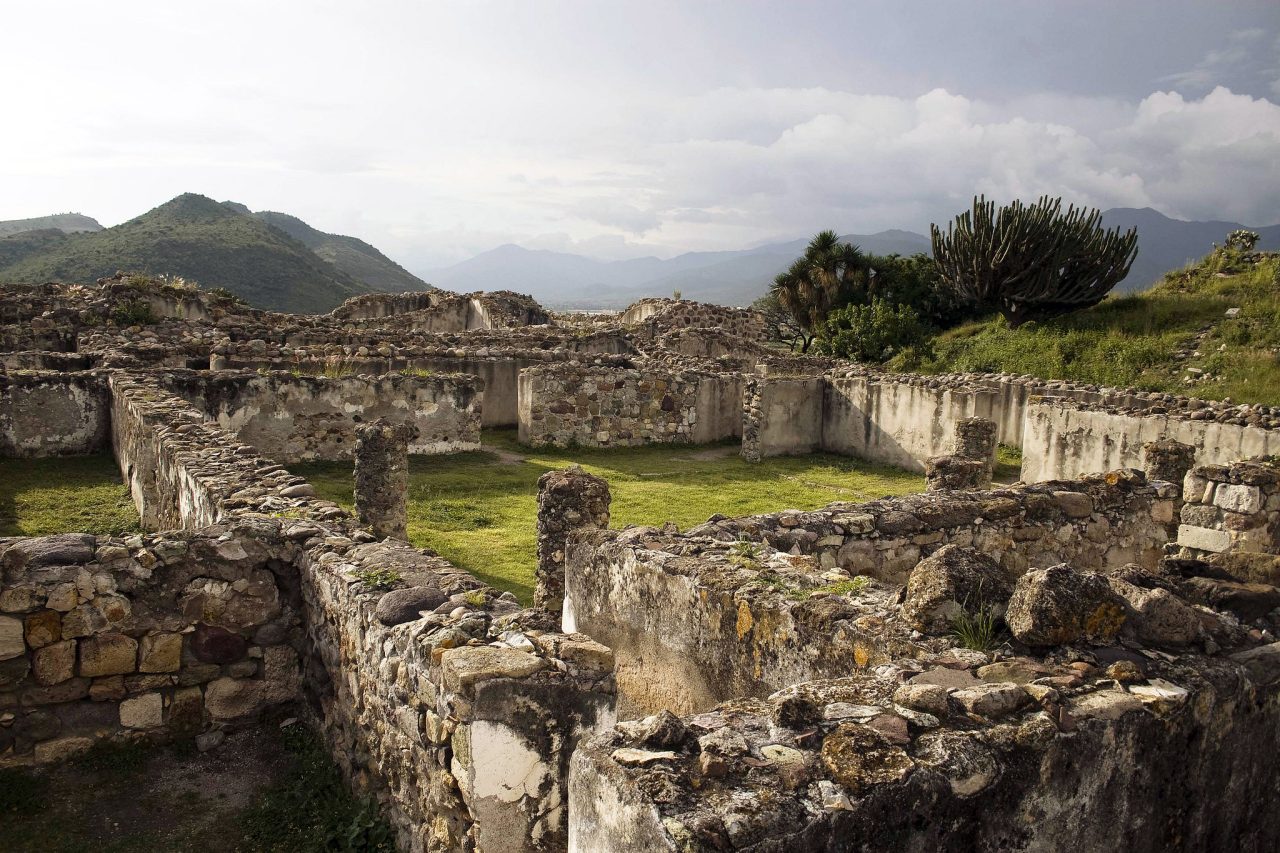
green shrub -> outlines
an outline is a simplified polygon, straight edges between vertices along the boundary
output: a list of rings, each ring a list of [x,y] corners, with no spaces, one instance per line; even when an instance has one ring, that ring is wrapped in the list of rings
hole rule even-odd
[[[883,362],[897,352],[909,348],[919,348],[926,340],[927,330],[914,309],[904,304],[895,305],[877,297],[868,305],[850,305],[832,312],[828,318],[818,343],[821,352],[838,357],[873,363]]]
[[[149,325],[156,323],[156,318],[152,310],[150,303],[144,300],[131,300],[116,304],[112,312],[112,319],[119,326],[123,327]]]

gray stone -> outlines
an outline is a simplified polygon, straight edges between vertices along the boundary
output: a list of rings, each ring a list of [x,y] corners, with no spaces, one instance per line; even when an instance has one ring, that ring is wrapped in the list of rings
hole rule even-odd
[[[944,633],[950,629],[953,621],[965,612],[976,614],[990,612],[998,615],[1003,612],[1012,590],[1000,566],[990,557],[972,548],[956,545],[947,545],[916,565],[908,579],[902,610],[903,616],[918,630],[934,633]]]
[[[1022,689],[1020,685],[1010,682],[981,685],[956,691],[950,695],[968,712],[990,718],[1003,716],[1018,710],[1031,702],[1031,697]]]
[[[26,646],[24,638],[24,624],[22,620],[8,616],[0,616],[0,660],[6,660],[24,655],[26,651]]]
[[[1114,640],[1125,620],[1124,602],[1113,592],[1105,579],[1098,574],[1076,572],[1064,564],[1045,569],[1032,569],[1018,579],[1005,618],[1010,630],[1018,640],[1030,646],[1064,645],[1083,639],[1106,644]]]
[[[448,599],[440,590],[430,587],[414,587],[393,590],[384,594],[379,600],[374,615],[383,625],[392,626],[418,619],[423,611],[430,612]]]

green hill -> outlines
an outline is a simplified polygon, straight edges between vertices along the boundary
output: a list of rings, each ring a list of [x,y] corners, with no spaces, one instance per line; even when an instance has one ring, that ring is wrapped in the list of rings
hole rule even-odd
[[[1161,282],[1147,291],[1108,298],[1097,306],[1045,322],[1011,329],[997,318],[953,328],[932,340],[932,354],[907,351],[891,361],[890,367],[928,372],[1005,372],[1174,393],[1206,398],[1275,405],[1280,404],[1280,255],[1248,256],[1219,251],[1186,268],[1168,273]]]
[[[256,217],[198,194],[184,194],[141,216],[113,228],[54,239],[0,268],[0,281],[35,282],[54,280],[87,283],[121,270],[174,275],[193,280],[207,288],[224,287],[256,307],[301,313],[324,313],[351,296],[375,290],[317,256],[307,246]]]
[[[283,213],[261,210],[252,215],[287,234],[354,279],[374,289],[393,292],[430,289],[430,285],[407,271],[373,246],[357,238],[319,231],[296,217]]]
[[[50,229],[66,233],[101,231],[103,227],[93,218],[76,213],[66,213],[26,219],[0,221],[0,238],[26,232]]]

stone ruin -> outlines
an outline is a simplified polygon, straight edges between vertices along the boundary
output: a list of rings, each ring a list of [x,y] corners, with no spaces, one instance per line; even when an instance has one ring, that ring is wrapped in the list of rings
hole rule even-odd
[[[552,315],[515,293],[365,295],[322,317],[274,314],[191,288],[118,275],[93,286],[0,287],[0,455],[27,458],[111,451],[148,533],[124,537],[78,534],[0,539],[0,765],[56,763],[102,740],[195,738],[208,749],[229,732],[293,712],[311,720],[353,788],[376,795],[406,851],[1042,850],[1274,850],[1280,843],[1280,774],[1273,768],[1280,727],[1280,410],[1008,375],[909,376],[769,349],[752,313],[676,300],[647,300],[616,316]],[[478,448],[482,426],[511,426],[530,445],[605,447],[735,440],[747,460],[820,450],[927,473],[928,493],[732,519],[717,515],[695,528],[609,528],[609,484],[579,470],[547,473],[538,485],[537,590],[532,608],[405,540],[405,455]],[[356,518],[324,499],[286,466],[309,459],[351,460],[356,470]],[[991,484],[996,442],[1022,450],[1021,483]]]

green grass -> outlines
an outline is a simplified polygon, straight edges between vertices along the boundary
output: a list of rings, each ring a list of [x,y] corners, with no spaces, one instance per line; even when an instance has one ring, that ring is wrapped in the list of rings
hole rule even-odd
[[[86,456],[37,459],[0,458],[0,536],[37,536],[68,532],[83,532],[101,535],[119,535],[141,531],[138,514],[121,479],[116,463],[110,453]]]
[[[621,449],[529,449],[516,444],[514,429],[485,431],[486,450],[445,456],[411,457],[408,533],[415,546],[428,547],[497,588],[514,592],[523,602],[530,602],[534,583],[537,479],[542,473],[576,463],[609,482],[613,498],[611,525],[676,523],[683,529],[700,523],[716,512],[733,516],[793,508],[810,510],[838,500],[859,501],[923,491],[923,479],[915,474],[829,454],[770,458],[754,465],[744,462],[733,445],[691,446],[666,445]],[[321,497],[352,507],[352,471],[350,463],[317,463],[291,467],[312,482]]]
[[[1020,478],[1022,462],[1022,452],[1021,448],[1005,444],[998,444],[995,463],[993,470],[993,480],[998,483],[1010,483],[1017,482]]]
[[[933,355],[924,359],[909,353],[890,363],[893,368],[938,372],[986,371],[1024,373],[1047,379],[1062,379],[1185,394],[1212,399],[1228,397],[1238,402],[1280,404],[1280,262],[1274,259],[1246,268],[1231,265],[1229,258],[1212,254],[1199,263],[1168,274],[1163,282],[1143,293],[1111,297],[1095,307],[1041,323],[1030,323],[1012,330],[999,319],[967,324],[944,333],[933,340]],[[1214,378],[1186,385],[1188,367],[1200,369]],[[1192,350],[1201,354],[1184,360],[1176,359],[1176,352]],[[1225,317],[1228,308],[1242,309],[1236,318]]]

